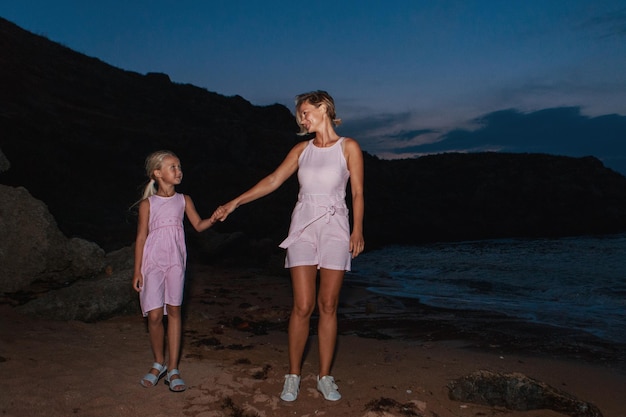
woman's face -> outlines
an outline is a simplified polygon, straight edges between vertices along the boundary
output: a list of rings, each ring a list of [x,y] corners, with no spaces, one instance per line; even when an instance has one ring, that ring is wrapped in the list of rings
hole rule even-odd
[[[317,131],[321,125],[325,117],[326,108],[323,104],[318,107],[308,102],[305,102],[299,107],[298,112],[299,110],[300,124],[308,131],[306,132],[312,133]]]

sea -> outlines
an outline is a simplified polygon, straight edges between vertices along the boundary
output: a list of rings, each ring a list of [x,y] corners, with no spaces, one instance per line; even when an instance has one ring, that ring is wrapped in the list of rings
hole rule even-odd
[[[347,278],[365,285],[372,292],[389,296],[415,298],[425,305],[463,310],[480,310],[503,313],[523,320],[587,332],[612,343],[626,343],[626,234],[603,236],[572,237],[553,239],[503,239],[441,243],[412,246],[389,246],[363,253],[353,261],[352,271]]]

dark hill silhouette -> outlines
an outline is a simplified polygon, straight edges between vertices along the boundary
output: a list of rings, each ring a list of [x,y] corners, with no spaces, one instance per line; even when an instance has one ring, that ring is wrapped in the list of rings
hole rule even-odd
[[[179,190],[192,196],[200,212],[208,216],[218,204],[226,201],[271,172],[299,139],[292,111],[280,105],[256,107],[240,96],[228,97],[187,84],[172,83],[166,74],[141,74],[122,70],[26,31],[0,17],[0,147],[11,163],[11,170],[0,174],[0,183],[25,186],[34,196],[46,202],[64,234],[93,240],[108,250],[133,243],[136,220],[128,207],[137,199],[144,181],[143,158],[154,149],[168,148],[180,155],[186,177]],[[386,244],[503,237],[555,236],[620,232],[626,230],[626,179],[592,157],[574,158],[537,154],[441,154],[410,160],[381,160],[365,152],[366,176],[366,237],[369,248]],[[294,177],[277,192],[253,204],[243,206],[215,230],[222,232],[242,231],[254,238],[270,238],[277,244],[286,233],[298,186]]]

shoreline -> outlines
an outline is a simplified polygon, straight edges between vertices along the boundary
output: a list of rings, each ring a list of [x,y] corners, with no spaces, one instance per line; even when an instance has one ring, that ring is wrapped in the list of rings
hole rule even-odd
[[[501,313],[482,310],[469,310],[449,309],[427,305],[414,298],[383,295],[366,290],[369,285],[362,284],[356,279],[356,283],[346,282],[342,291],[339,313],[339,332],[343,334],[354,334],[362,337],[380,339],[397,338],[407,340],[438,341],[463,340],[469,348],[482,350],[580,360],[597,364],[607,363],[626,371],[626,344],[610,341],[580,330],[563,328],[529,321]]]
[[[314,322],[304,361],[300,397],[293,403],[284,403],[278,397],[287,368],[287,342],[286,327],[291,305],[291,290],[287,271],[190,264],[183,330],[183,343],[180,370],[189,388],[183,393],[172,394],[162,382],[149,390],[138,383],[152,362],[145,321],[139,313],[95,323],[49,321],[19,315],[9,306],[0,306],[4,318],[0,336],[0,367],[8,377],[1,380],[0,412],[6,416],[111,416],[164,415],[210,417],[233,416],[405,416],[407,407],[420,416],[464,416],[557,417],[565,415],[551,410],[533,411],[511,411],[500,408],[455,401],[449,399],[447,385],[453,380],[482,369],[498,372],[518,372],[567,392],[598,407],[605,417],[622,417],[624,409],[621,399],[626,382],[626,370],[622,361],[604,360],[589,346],[581,345],[579,352],[558,350],[560,337],[550,330],[514,325],[498,316],[463,314],[379,296],[347,281],[343,288],[339,310],[339,337],[333,372],[344,398],[336,403],[325,401],[316,390],[317,350]],[[526,345],[520,335],[538,331]],[[555,338],[553,345],[540,341],[547,337]],[[419,321],[410,317],[419,313]],[[535,352],[527,346],[538,346]]]

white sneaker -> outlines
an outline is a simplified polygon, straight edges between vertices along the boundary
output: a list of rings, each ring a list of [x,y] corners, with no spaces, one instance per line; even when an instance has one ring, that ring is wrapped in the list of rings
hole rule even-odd
[[[285,375],[285,380],[283,390],[280,396],[283,401],[291,402],[296,400],[299,392],[300,379],[300,375],[290,374]]]
[[[317,377],[318,382],[317,383],[317,388],[323,395],[326,400],[335,401],[341,399],[341,395],[338,391],[338,386],[336,385],[333,377],[328,375],[321,378]]]

